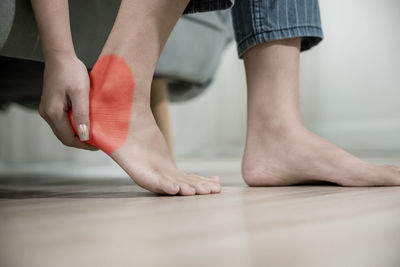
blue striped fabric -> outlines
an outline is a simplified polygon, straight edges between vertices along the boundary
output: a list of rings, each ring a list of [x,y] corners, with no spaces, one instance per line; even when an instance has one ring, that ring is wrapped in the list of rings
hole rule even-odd
[[[321,26],[321,21],[318,0],[237,0],[232,9],[232,16],[238,53],[240,58],[250,48],[258,44],[274,40],[284,39],[298,37],[302,37],[301,50],[304,51],[318,44],[323,38],[323,32]]]

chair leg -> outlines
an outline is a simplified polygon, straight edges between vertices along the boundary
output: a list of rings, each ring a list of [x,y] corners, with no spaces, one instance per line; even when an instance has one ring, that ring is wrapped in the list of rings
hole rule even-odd
[[[157,124],[165,138],[172,155],[173,153],[173,148],[171,132],[170,125],[169,106],[168,85],[165,79],[158,78],[154,78],[152,82],[151,89],[151,98],[150,103],[153,114]]]

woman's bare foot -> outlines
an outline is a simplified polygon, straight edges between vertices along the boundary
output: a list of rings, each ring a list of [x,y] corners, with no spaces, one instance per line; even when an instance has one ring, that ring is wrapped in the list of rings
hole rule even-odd
[[[256,46],[247,51],[244,55],[247,79],[248,99],[247,142],[242,164],[242,174],[247,184],[254,186],[288,185],[321,181],[325,181],[347,186],[369,186],[400,185],[400,168],[393,166],[378,166],[364,162],[309,131],[303,126],[298,99],[300,38],[294,38],[264,43]]]
[[[137,184],[154,193],[174,195],[188,195],[218,193],[221,189],[219,177],[207,178],[192,174],[186,174],[177,168],[163,136],[157,126],[150,108],[150,87],[156,65],[163,47],[173,27],[187,5],[189,0],[174,1],[173,5],[167,0],[154,1],[122,0],[120,9],[112,30],[103,49],[102,53],[91,74],[91,86],[100,92],[96,101],[93,100],[93,89],[91,93],[91,102],[90,141],[110,155],[128,174]],[[99,62],[105,62],[101,68],[98,67]],[[97,122],[93,113],[98,113]],[[102,72],[95,75],[98,70]],[[94,82],[94,76],[98,77]]]
[[[193,174],[186,174],[178,169],[164,138],[156,123],[144,93],[150,90],[150,81],[138,79],[134,79],[129,66],[122,57],[111,55],[105,55],[100,57],[90,74],[91,89],[90,94],[90,144],[99,148],[111,156],[128,174],[136,183],[146,189],[155,193],[173,195],[177,194],[184,195],[219,193],[221,189],[219,178],[215,177],[209,179]]]
[[[221,189],[220,182],[218,177],[214,177],[210,179],[193,174],[187,174],[177,168],[163,136],[157,126],[149,106],[134,103],[131,114],[130,129],[125,144],[110,155],[129,175],[138,185],[150,191],[157,193],[175,195],[173,194],[187,195],[219,193]]]
[[[302,127],[292,129],[283,127],[275,130],[272,129],[256,130],[263,135],[257,135],[249,134],[251,137],[247,139],[247,144],[242,163],[242,172],[244,179],[249,186],[277,186],[310,183],[318,181],[325,181],[345,186],[379,186],[400,185],[400,168],[395,166],[381,166],[368,163],[361,160],[339,148],[333,144]]]

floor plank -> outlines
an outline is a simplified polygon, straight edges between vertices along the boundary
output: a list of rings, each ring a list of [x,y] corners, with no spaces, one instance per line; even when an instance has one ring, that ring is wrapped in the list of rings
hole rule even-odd
[[[259,188],[247,188],[237,174],[228,173],[224,175],[223,193],[209,196],[177,197],[156,196],[141,189],[124,177],[94,179],[39,177],[0,177],[0,266],[28,266],[32,267],[65,266],[284,266],[400,266],[400,187],[346,188],[331,185]]]

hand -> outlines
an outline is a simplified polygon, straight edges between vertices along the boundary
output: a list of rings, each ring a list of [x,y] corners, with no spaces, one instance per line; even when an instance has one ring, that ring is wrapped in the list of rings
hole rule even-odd
[[[65,145],[78,148],[90,150],[97,150],[97,148],[83,142],[89,140],[89,129],[90,125],[89,116],[89,99],[90,83],[88,73],[85,65],[75,56],[56,56],[46,60],[44,75],[43,88],[41,100],[39,107],[39,114],[44,118],[60,141]],[[77,137],[72,128],[69,118],[69,111],[73,107],[74,120],[79,136]]]

